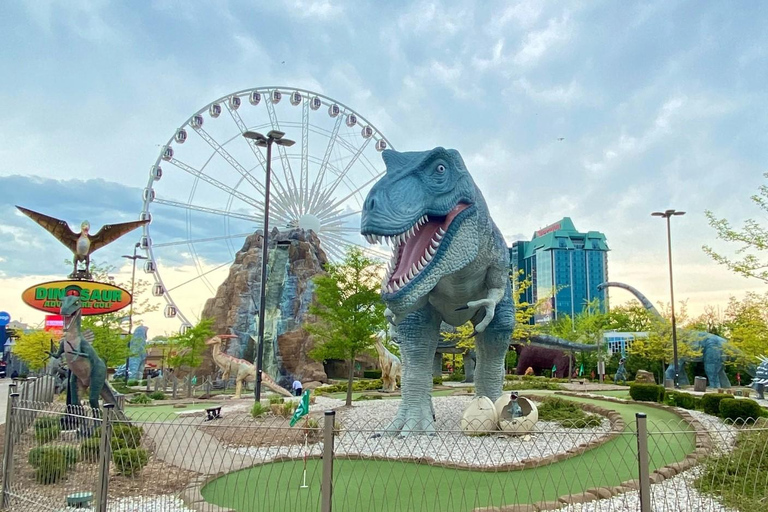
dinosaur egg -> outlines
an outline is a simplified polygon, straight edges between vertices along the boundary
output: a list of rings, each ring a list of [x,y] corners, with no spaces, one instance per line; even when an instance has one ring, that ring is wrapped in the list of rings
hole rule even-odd
[[[472,399],[466,408],[462,416],[460,424],[462,431],[468,435],[482,435],[490,431],[497,430],[498,422],[498,417],[493,402],[487,397],[479,396]]]
[[[523,416],[513,417],[512,414],[511,399],[510,394],[506,392],[495,401],[494,407],[499,419],[499,427],[502,431],[515,434],[525,434],[532,431],[538,419],[538,411],[536,405],[531,401],[523,397],[519,397],[517,401]]]

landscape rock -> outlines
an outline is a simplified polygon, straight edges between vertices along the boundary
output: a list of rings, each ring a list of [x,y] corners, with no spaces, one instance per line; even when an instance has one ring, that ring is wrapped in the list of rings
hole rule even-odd
[[[643,383],[656,384],[655,378],[651,372],[644,370],[638,370],[635,379],[635,383]]]

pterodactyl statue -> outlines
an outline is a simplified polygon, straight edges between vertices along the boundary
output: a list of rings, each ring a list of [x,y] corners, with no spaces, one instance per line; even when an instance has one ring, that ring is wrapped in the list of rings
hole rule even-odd
[[[22,207],[17,206],[18,209],[48,231],[58,240],[73,252],[73,272],[69,277],[73,279],[84,279],[88,280],[93,279],[89,271],[90,257],[92,253],[133,230],[149,222],[149,220],[104,225],[96,234],[90,236],[90,225],[88,221],[83,221],[81,225],[81,233],[74,233],[66,222]],[[79,269],[77,264],[81,261],[85,263],[85,270]]]

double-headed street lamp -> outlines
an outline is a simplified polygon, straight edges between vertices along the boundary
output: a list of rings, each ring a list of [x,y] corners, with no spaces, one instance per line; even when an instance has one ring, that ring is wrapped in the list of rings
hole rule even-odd
[[[148,259],[146,256],[137,255],[137,250],[140,246],[140,243],[136,243],[134,247],[133,255],[124,255],[121,257],[132,260],[131,295],[131,303],[129,312],[128,345],[129,351],[126,359],[125,380],[127,385],[129,378],[130,345],[132,336],[132,326],[133,306],[134,302],[133,298],[134,292],[135,279],[136,259]]]
[[[289,147],[293,145],[295,141],[283,138],[285,134],[279,131],[272,130],[265,136],[260,133],[249,131],[243,133],[244,138],[252,140],[257,147],[266,147],[266,161],[265,192],[263,226],[262,255],[261,283],[259,309],[258,338],[258,344],[256,362],[255,400],[260,402],[262,375],[263,357],[266,289],[268,254],[269,215],[271,170],[271,148],[273,143],[280,146]]]
[[[670,218],[673,216],[680,216],[685,214],[685,212],[668,209],[663,212],[653,212],[651,216],[658,216],[666,219],[668,248],[669,276],[670,281],[671,309],[672,339],[673,343],[674,373],[674,388],[680,389],[679,380],[679,374],[678,353],[676,329],[675,307],[673,283],[672,258],[671,247]]]

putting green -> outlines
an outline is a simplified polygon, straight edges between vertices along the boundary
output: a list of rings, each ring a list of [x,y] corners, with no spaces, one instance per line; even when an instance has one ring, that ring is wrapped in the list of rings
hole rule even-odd
[[[633,433],[636,412],[646,413],[648,418],[650,470],[681,460],[695,448],[693,431],[673,413],[637,404],[618,404],[583,398],[563,397],[577,402],[594,404],[620,412],[628,426],[624,433],[594,449],[555,464],[520,471],[498,472],[484,472],[415,464],[404,461],[383,461],[334,459],[334,484],[333,511],[430,511],[434,510],[467,512],[476,507],[514,503],[530,503],[543,500],[555,500],[562,495],[579,493],[588,488],[614,486],[637,477],[636,437]],[[307,461],[307,488],[301,488],[303,462],[299,460],[266,464],[231,473],[212,481],[201,490],[203,497],[210,503],[240,511],[302,511],[315,510],[319,507],[322,460]],[[438,436],[433,443],[441,443]],[[444,449],[455,449],[447,444]]]
[[[174,408],[173,405],[149,406],[142,407],[130,406],[126,406],[125,412],[129,419],[139,422],[149,422],[167,420],[177,418],[178,414],[190,411],[194,411],[203,410],[208,407],[211,407],[211,404],[200,403],[198,404],[189,404],[183,408]]]

